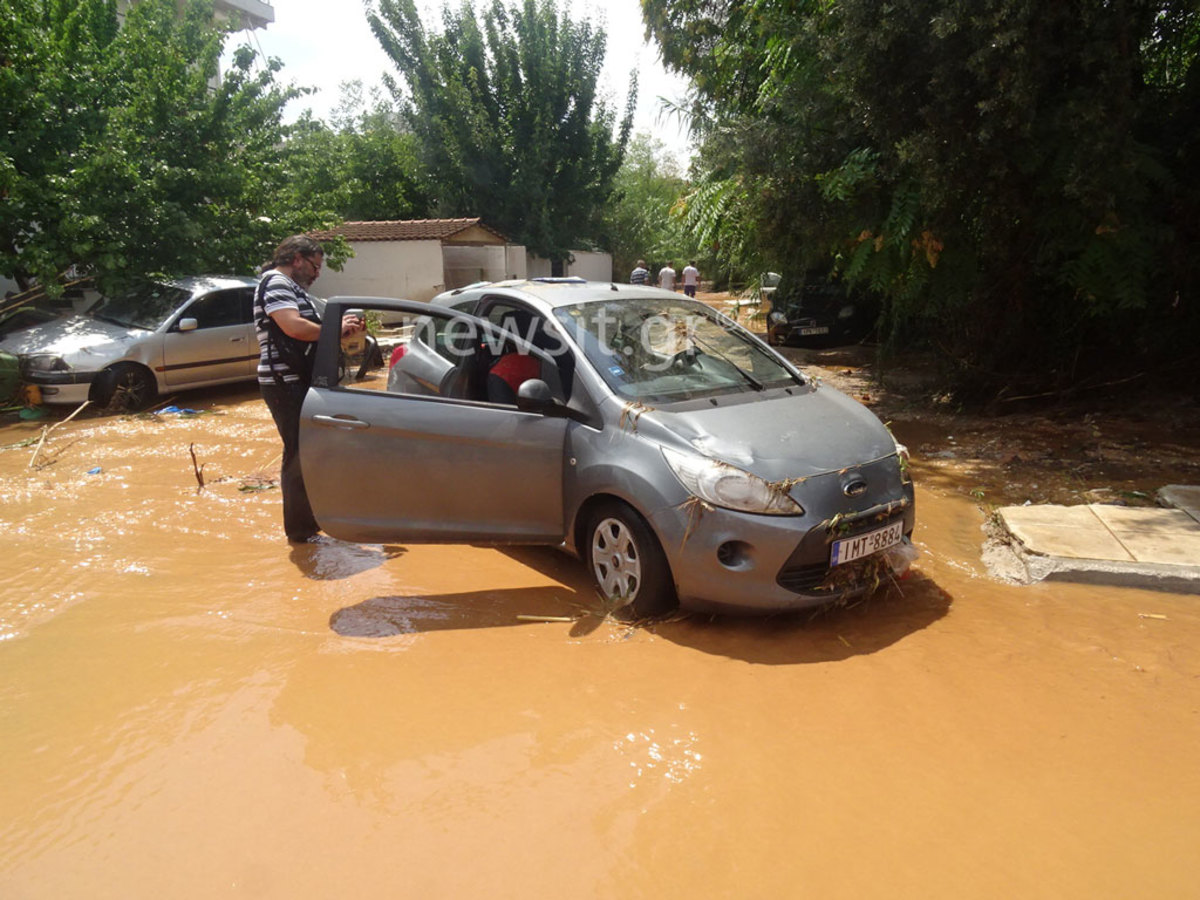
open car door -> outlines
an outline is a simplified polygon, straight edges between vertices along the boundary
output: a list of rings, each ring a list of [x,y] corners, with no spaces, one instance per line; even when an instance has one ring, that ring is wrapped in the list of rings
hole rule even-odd
[[[563,456],[568,426],[555,360],[488,322],[444,307],[411,301],[338,297],[328,301],[311,386],[303,406],[300,433],[300,456],[306,487],[316,519],[326,533],[343,540],[369,542],[555,543],[563,539]],[[348,309],[364,310],[370,320],[390,322],[387,333],[378,336],[386,365],[358,380],[359,366],[346,364],[339,336],[341,318]],[[524,372],[527,397],[499,400],[488,392],[488,380],[499,359],[516,352],[524,364],[505,368]]]

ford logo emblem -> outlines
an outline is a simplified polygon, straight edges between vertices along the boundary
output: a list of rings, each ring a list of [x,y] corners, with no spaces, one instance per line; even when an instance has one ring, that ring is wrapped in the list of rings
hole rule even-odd
[[[859,479],[846,482],[843,486],[843,493],[848,497],[857,497],[866,492],[868,486],[865,480]]]

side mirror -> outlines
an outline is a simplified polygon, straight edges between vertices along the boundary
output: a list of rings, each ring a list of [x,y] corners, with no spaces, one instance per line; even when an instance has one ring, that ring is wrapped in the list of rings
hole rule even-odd
[[[198,329],[198,320],[189,316],[184,318],[180,319],[177,325],[177,330],[180,332],[186,332]]]
[[[517,392],[516,407],[521,411],[547,414],[558,408],[559,404],[554,397],[550,388],[544,380],[534,378],[525,380],[519,387]]]

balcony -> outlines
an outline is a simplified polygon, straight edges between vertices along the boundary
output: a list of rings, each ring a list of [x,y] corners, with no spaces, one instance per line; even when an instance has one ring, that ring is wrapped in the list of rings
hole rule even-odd
[[[269,24],[275,21],[275,14],[271,4],[262,0],[215,0],[214,4],[216,15],[222,18],[236,21],[240,20],[244,28],[264,28]]]

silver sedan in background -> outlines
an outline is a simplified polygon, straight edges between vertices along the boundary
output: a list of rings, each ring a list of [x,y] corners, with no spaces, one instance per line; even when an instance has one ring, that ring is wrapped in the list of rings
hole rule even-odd
[[[305,480],[318,522],[329,535],[351,541],[561,545],[584,560],[607,604],[647,616],[671,608],[769,613],[827,604],[864,594],[910,559],[915,500],[901,449],[879,419],[853,399],[809,379],[756,337],[703,303],[650,287],[551,279],[479,285],[442,295],[431,302],[332,297],[318,351],[314,382],[303,407],[300,451]],[[354,378],[342,355],[337,324],[351,308],[365,310],[370,320],[403,323],[387,375]]]
[[[257,278],[234,276],[202,276],[166,282],[145,282],[118,294],[102,297],[85,313],[65,316],[10,333],[0,344],[0,349],[18,355],[22,379],[39,387],[44,403],[78,405],[88,399],[100,406],[123,410],[143,410],[159,393],[255,379],[259,352],[251,310]]]

